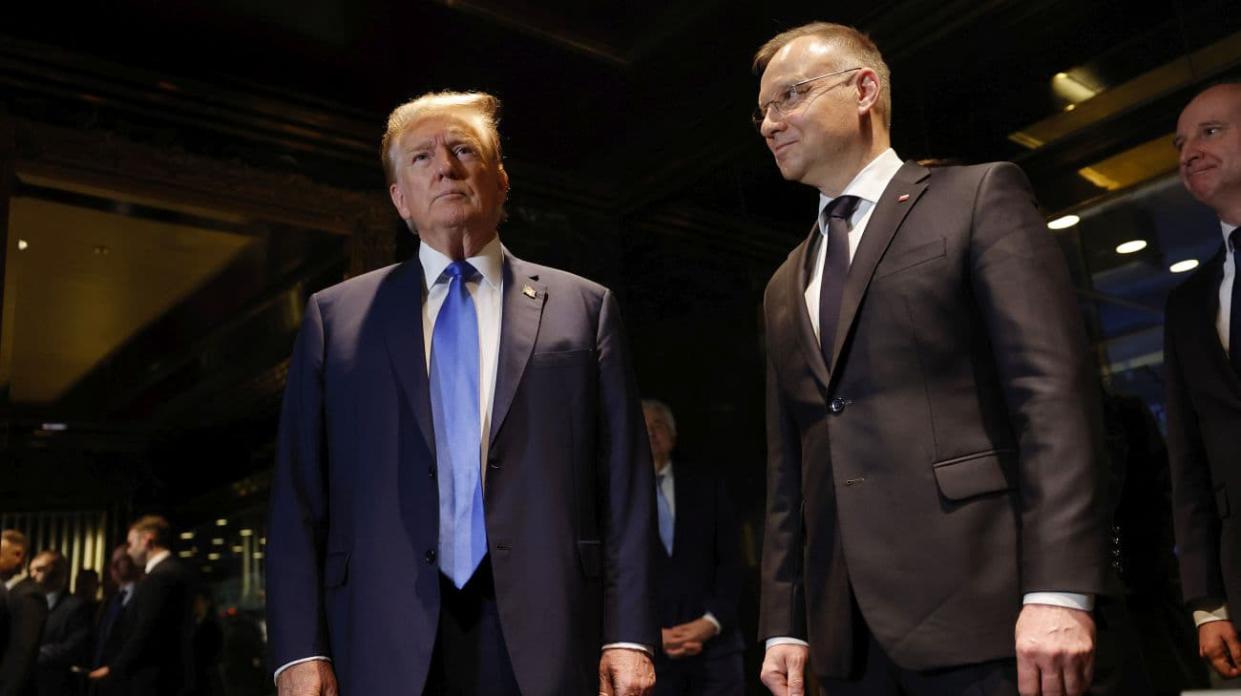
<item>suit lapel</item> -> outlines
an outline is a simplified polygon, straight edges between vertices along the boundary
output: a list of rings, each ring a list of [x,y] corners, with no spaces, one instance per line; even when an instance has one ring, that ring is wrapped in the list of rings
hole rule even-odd
[[[416,256],[395,270],[381,285],[376,302],[384,327],[385,340],[389,358],[401,388],[430,452],[435,455],[435,439],[432,419],[421,308],[425,298],[422,266]]]
[[[546,286],[538,282],[538,273],[504,249],[501,327],[489,441],[493,443],[509,411],[533,349],[539,330],[543,308],[547,298]]]
[[[833,373],[839,363],[843,345],[848,336],[863,297],[876,268],[906,216],[916,203],[926,188],[929,170],[915,163],[906,162],[889,183],[871,215],[851,263],[842,296],[841,307],[832,354],[832,364],[829,368],[829,374]]]

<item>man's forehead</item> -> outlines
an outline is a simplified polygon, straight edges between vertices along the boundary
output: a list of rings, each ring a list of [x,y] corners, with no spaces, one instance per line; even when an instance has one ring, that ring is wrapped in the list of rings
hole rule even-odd
[[[476,126],[469,118],[445,113],[437,113],[417,120],[408,127],[400,140],[404,147],[413,147],[439,137],[454,137],[481,141],[482,139]]]
[[[829,70],[836,64],[838,51],[832,44],[817,36],[804,36],[793,40],[781,47],[773,56],[763,74],[761,82],[764,89],[802,80]]]
[[[1216,85],[1198,95],[1186,106],[1178,120],[1178,127],[1191,126],[1199,122],[1224,118],[1235,118],[1241,111],[1241,85]]]

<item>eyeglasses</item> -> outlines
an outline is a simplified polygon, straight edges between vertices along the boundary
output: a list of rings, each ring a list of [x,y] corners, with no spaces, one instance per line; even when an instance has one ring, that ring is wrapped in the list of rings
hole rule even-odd
[[[801,104],[810,92],[810,88],[803,88],[804,85],[829,77],[859,70],[862,67],[854,67],[809,78],[790,85],[783,90],[778,97],[758,106],[752,116],[752,120],[756,128],[760,130],[769,110],[774,110],[777,116],[782,116],[790,112]],[[832,88],[846,84],[848,82],[842,82]]]

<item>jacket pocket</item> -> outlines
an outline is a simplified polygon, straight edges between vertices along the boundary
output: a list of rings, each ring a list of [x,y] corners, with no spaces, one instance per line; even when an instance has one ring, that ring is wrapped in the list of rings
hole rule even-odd
[[[599,540],[578,540],[577,544],[579,560],[581,564],[582,571],[587,578],[595,579],[601,577],[602,572],[601,543]]]
[[[324,567],[323,584],[325,588],[334,588],[344,586],[347,580],[350,555],[348,552],[329,552],[325,559]]]
[[[946,256],[946,242],[943,237],[899,253],[895,257],[885,258],[881,263],[875,274],[876,279],[897,273]]]
[[[529,364],[533,367],[546,367],[579,364],[589,361],[593,351],[589,349],[535,353],[531,355]]]
[[[981,495],[1009,490],[1013,487],[1008,471],[1013,465],[1016,452],[1012,450],[991,450],[939,462],[933,465],[935,478],[941,494],[947,499],[957,501]]]
[[[1221,485],[1215,492],[1215,497],[1218,515],[1222,519],[1230,517],[1230,509],[1227,488]]]

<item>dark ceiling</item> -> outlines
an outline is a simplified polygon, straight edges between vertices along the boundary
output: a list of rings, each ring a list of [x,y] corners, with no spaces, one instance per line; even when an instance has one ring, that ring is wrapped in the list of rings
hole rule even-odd
[[[856,25],[871,33],[893,68],[894,148],[905,158],[946,158],[968,162],[1011,158],[1024,166],[1050,214],[1115,195],[1077,172],[1170,133],[1178,110],[1203,81],[1237,69],[1241,5],[1234,0],[886,0],[823,2],[438,0],[380,1],[223,0],[216,2],[113,0],[73,4],[27,2],[8,8],[0,36],[0,114],[87,132],[108,131],[156,147],[164,143],[214,159],[235,161],[357,192],[382,192],[377,149],[386,112],[406,98],[434,89],[485,89],[504,100],[502,134],[518,207],[527,193],[585,208],[627,236],[625,288],[634,336],[649,343],[676,324],[686,335],[663,344],[693,347],[700,321],[731,316],[716,362],[742,356],[740,391],[747,401],[761,389],[755,307],[764,279],[807,228],[816,193],[781,180],[750,120],[758,84],[748,65],[757,46],[782,29],[820,18]],[[94,384],[126,382],[157,354],[171,352],[145,390],[130,388],[109,413],[113,424],[81,435],[96,450],[139,450],[151,443],[131,434],[129,417],[156,414],[197,437],[236,438],[253,452],[240,463],[220,467],[215,482],[236,480],[270,454],[271,420],[284,368],[266,355],[284,351],[288,336],[256,336],[252,327],[309,279],[340,272],[338,245],[298,265],[269,259],[251,298],[228,305],[237,317],[210,337],[169,347],[165,331],[194,323],[203,301],[192,297],[130,341],[123,374],[93,374],[69,395],[81,404]],[[1119,96],[1062,136],[1032,150],[1011,136],[1077,106],[1053,88],[1053,75],[1068,71],[1095,94]],[[638,348],[640,366],[660,385],[699,358],[690,352]],[[747,455],[761,459],[761,404],[745,404],[698,416],[744,422]],[[213,365],[255,343],[270,346],[252,365],[236,354],[228,382]],[[668,285],[680,282],[697,289],[696,301],[666,302]],[[689,399],[696,389],[721,389],[705,378],[665,390]],[[265,243],[292,238],[287,230],[264,230]],[[175,438],[161,445],[163,455],[184,444]],[[167,405],[194,418],[169,419]],[[1155,84],[1134,96],[1121,88]],[[1171,66],[1180,70],[1176,78],[1158,79]],[[105,437],[127,444],[103,447]]]

